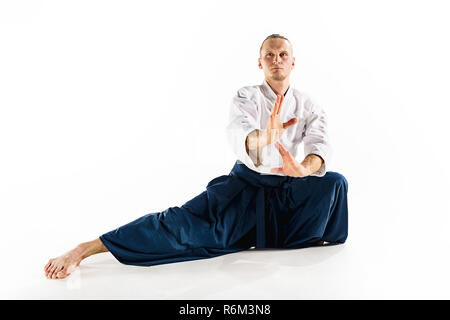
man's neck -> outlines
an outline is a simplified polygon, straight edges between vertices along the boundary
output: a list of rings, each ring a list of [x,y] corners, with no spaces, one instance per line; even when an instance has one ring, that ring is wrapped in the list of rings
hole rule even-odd
[[[289,78],[279,81],[271,80],[273,79],[267,79],[266,77],[266,80],[269,85],[275,93],[276,94],[285,95],[285,94],[289,88],[290,84],[289,83]]]

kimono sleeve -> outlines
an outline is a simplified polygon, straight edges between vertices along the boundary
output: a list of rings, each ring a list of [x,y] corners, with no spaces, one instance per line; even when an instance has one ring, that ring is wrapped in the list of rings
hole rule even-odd
[[[323,159],[323,163],[319,170],[310,175],[320,177],[324,176],[331,160],[332,152],[332,148],[329,140],[327,124],[327,117],[325,112],[319,105],[315,104],[308,100],[307,105],[309,112],[308,116],[306,120],[305,129],[303,136],[304,148],[305,156],[312,154],[318,155]]]
[[[258,107],[256,103],[250,99],[250,93],[245,88],[241,88],[233,98],[231,102],[228,125],[226,129],[227,137],[230,146],[237,158],[239,160],[251,169],[256,170],[256,166],[246,151],[245,141],[249,133],[256,129],[259,129],[257,124],[258,118]]]

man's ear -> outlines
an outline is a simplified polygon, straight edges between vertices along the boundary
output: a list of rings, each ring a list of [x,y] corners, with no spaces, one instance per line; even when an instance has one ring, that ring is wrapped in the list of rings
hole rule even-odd
[[[261,58],[258,58],[258,66],[261,70],[262,69]]]

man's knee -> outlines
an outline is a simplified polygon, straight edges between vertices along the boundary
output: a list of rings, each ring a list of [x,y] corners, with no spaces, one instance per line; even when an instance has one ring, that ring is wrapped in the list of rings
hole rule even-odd
[[[337,172],[334,172],[330,171],[325,174],[324,178],[328,180],[332,183],[336,185],[340,185],[344,187],[346,191],[348,188],[348,182],[346,178],[341,174]]]

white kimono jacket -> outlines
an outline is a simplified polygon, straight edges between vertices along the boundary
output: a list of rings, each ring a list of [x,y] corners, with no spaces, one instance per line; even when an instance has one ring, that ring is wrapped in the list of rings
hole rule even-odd
[[[259,155],[261,165],[256,166],[246,150],[245,142],[248,134],[256,129],[265,129],[267,122],[276,99],[276,95],[265,79],[261,85],[247,86],[240,88],[232,101],[227,129],[227,137],[232,149],[240,162],[244,163],[249,168],[263,174],[275,174],[270,172],[271,168],[282,167],[282,158],[278,150],[273,143],[261,149]],[[327,120],[325,112],[307,96],[296,89],[291,85],[285,95],[280,116],[282,124],[295,116],[299,121],[285,130],[279,141],[291,154],[298,162],[302,162],[306,155],[315,154],[321,157],[324,161],[321,167],[313,176],[324,176],[330,161],[332,152],[327,133]],[[299,146],[303,142],[304,144],[304,156],[297,155]],[[275,175],[286,176],[277,173]]]

